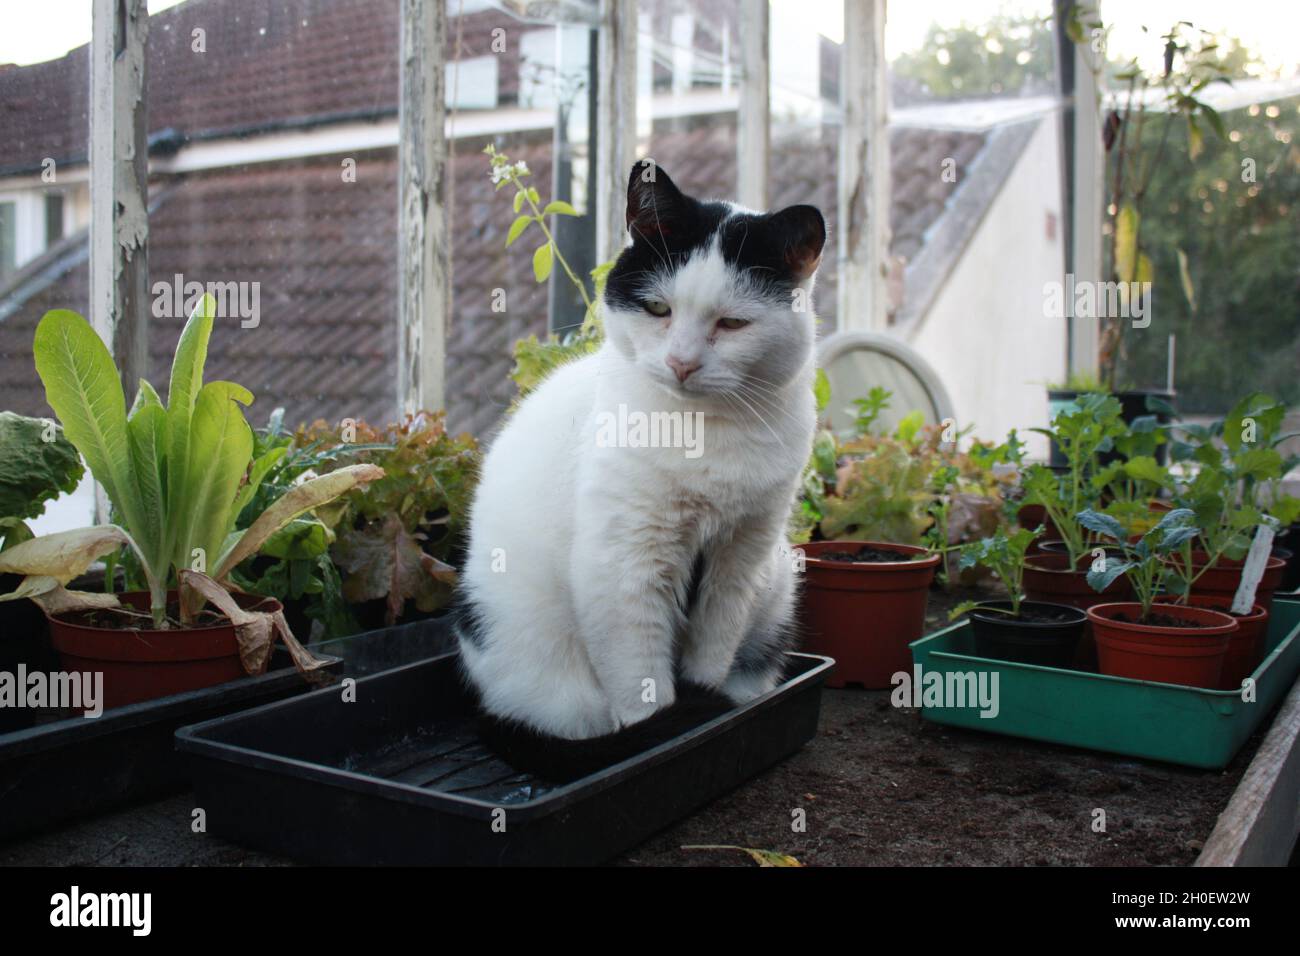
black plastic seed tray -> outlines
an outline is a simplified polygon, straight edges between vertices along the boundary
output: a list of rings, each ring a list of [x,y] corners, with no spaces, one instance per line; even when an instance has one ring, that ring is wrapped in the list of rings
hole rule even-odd
[[[0,842],[123,806],[185,789],[189,784],[187,761],[175,749],[174,734],[179,727],[289,697],[310,688],[294,669],[287,653],[277,647],[266,675],[109,710],[98,718],[88,719],[56,711],[37,711],[32,726],[0,734]],[[442,654],[455,646],[450,615],[370,631],[310,646],[314,654],[332,660],[327,670],[355,677]],[[35,630],[44,619],[36,615],[13,633],[0,634],[16,652],[0,669],[12,668],[19,660],[38,670],[58,670],[58,658],[48,648],[48,636]]]
[[[0,842],[124,805],[183,789],[187,784],[185,761],[174,751],[174,733],[180,726],[300,693],[310,687],[293,666],[287,653],[277,648],[266,674],[107,710],[100,717],[65,716],[60,712],[40,712],[33,726],[0,735]],[[336,674],[342,662],[331,658],[326,669]]]
[[[816,734],[823,681],[834,663],[826,658],[790,653],[786,681],[769,693],[635,757],[568,784],[558,785],[512,769],[481,744],[475,731],[474,705],[459,673],[457,655],[450,653],[357,680],[354,702],[346,702],[340,688],[330,688],[178,730],[176,747],[190,756],[192,780],[212,834],[305,861],[330,864],[418,864],[515,865],[593,864],[608,860],[794,752]]]
[[[439,616],[311,644],[311,650],[316,654],[341,658],[345,676],[360,677],[438,656],[455,650],[454,614],[446,613]]]

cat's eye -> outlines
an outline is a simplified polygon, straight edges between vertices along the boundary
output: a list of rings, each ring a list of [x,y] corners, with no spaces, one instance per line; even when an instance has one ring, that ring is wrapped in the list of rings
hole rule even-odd
[[[648,299],[643,302],[644,309],[650,314],[657,317],[665,317],[669,315],[671,311],[669,306],[665,301],[657,299]]]
[[[731,330],[736,330],[744,327],[749,324],[749,320],[730,317],[723,317],[718,320],[718,326],[724,329]]]

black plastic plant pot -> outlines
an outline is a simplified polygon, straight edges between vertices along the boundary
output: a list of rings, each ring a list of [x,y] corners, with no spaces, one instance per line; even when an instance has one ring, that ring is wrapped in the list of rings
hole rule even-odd
[[[1057,668],[1071,669],[1087,623],[1086,614],[1081,610],[1065,605],[1045,602],[1021,601],[1019,617],[1010,616],[1010,600],[984,602],[969,613],[977,656]]]
[[[1284,593],[1293,592],[1300,588],[1300,527],[1293,525],[1285,529],[1280,539],[1284,541],[1284,546],[1275,546],[1272,550],[1272,556],[1282,558],[1286,564],[1278,591]]]

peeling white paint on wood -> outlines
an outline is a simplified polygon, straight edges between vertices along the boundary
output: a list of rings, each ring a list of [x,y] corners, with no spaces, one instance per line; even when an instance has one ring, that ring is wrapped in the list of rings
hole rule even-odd
[[[765,210],[768,204],[770,139],[770,80],[769,65],[770,9],[768,0],[741,0],[739,24],[743,77],[740,89],[737,130],[738,199],[741,204],[755,210]]]
[[[1074,97],[1074,158],[1073,207],[1071,218],[1073,262],[1066,265],[1076,276],[1076,282],[1103,281],[1102,226],[1104,215],[1104,185],[1105,159],[1102,146],[1101,120],[1096,79],[1092,73],[1085,47],[1075,44]],[[1100,324],[1097,318],[1075,316],[1071,329],[1071,373],[1096,374],[1099,367],[1099,346]]]
[[[446,186],[448,146],[445,130],[445,5],[441,2],[401,0],[401,69],[399,119],[399,322],[397,396],[398,407],[402,412],[444,408],[446,328],[450,302],[450,254]]]
[[[888,270],[890,187],[890,163],[887,124],[887,75],[884,48],[885,0],[859,0],[844,3],[844,44],[842,49],[841,86],[843,117],[839,158],[838,197],[838,329],[882,331],[888,324]]]
[[[121,371],[129,402],[139,379],[147,373],[148,299],[147,129],[145,48],[148,28],[146,0],[94,0],[91,69],[90,153],[91,157],[90,321],[113,352]]]
[[[596,247],[598,262],[615,258],[626,243],[625,207],[628,177],[637,152],[637,60],[638,0],[601,0],[598,45],[597,109],[599,146],[596,161],[596,200],[597,204]]]
[[[91,53],[89,140],[90,170],[89,285],[88,318],[115,357],[129,404],[139,382],[148,372],[148,267],[146,55],[148,20],[146,0],[94,0]],[[95,485],[95,521],[108,521],[110,507],[102,487]]]

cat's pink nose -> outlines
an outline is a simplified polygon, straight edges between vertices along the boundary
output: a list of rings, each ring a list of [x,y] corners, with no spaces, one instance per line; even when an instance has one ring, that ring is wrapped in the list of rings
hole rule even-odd
[[[674,372],[679,383],[684,383],[689,376],[700,368],[700,363],[696,361],[685,361],[669,354],[666,359],[666,363]]]

